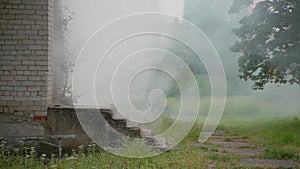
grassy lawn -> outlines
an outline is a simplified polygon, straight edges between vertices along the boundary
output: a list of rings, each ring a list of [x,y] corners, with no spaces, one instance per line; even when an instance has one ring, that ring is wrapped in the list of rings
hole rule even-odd
[[[227,119],[223,119],[219,127],[220,129],[231,130],[235,131],[231,134],[242,136],[249,138],[252,142],[256,144],[264,147],[265,151],[264,158],[275,159],[290,159],[300,161],[300,117],[291,117],[289,118],[273,118],[269,119],[249,120],[239,120],[241,121]]]
[[[134,159],[116,156],[91,145],[83,149],[79,149],[68,154],[62,159],[54,157],[51,158],[51,154],[46,154],[46,157],[41,155],[37,155],[35,151],[28,148],[21,153],[7,152],[4,145],[0,147],[0,168],[13,168],[17,169],[22,168],[68,168],[80,169],[99,168],[166,168],[228,168],[238,164],[240,157],[235,155],[227,154],[217,154],[218,148],[209,150],[202,147],[193,146],[192,143],[195,143],[198,139],[200,131],[210,104],[210,98],[204,98],[201,102],[200,112],[198,121],[187,136],[177,147],[178,151],[170,151],[154,157],[139,159]],[[300,161],[300,124],[299,111],[297,106],[284,105],[270,101],[270,102],[250,97],[237,96],[239,97],[228,97],[222,120],[218,128],[220,130],[230,130],[232,135],[247,137],[249,141],[259,146],[264,148],[265,152],[260,158],[277,159],[291,159],[296,161]],[[152,125],[146,126],[159,133],[165,130],[172,125],[173,120],[167,116]],[[178,108],[171,105],[178,105],[176,99],[169,98],[169,107],[171,112]],[[145,149],[139,147],[139,145],[135,145],[134,151],[127,149],[133,153],[144,153]],[[284,111],[290,112],[288,117],[284,117]]]
[[[36,156],[34,151],[29,149],[26,155],[8,155],[10,154],[0,155],[0,168],[16,168],[14,169],[21,168],[75,168],[79,169],[98,168],[164,168],[207,168],[217,166],[220,168],[227,168],[234,164],[238,161],[238,157],[230,155],[220,155],[216,153],[207,151],[199,147],[193,146],[189,143],[197,141],[199,132],[198,129],[193,129],[178,147],[179,151],[170,151],[154,157],[139,159],[134,159],[117,156],[98,149],[93,146],[91,146],[84,150],[82,149],[65,156],[64,161],[53,157],[48,163],[44,163],[45,159],[42,155]]]
[[[18,153],[17,155],[12,155],[6,152],[4,148],[2,147],[0,158],[0,168],[78,168],[78,169],[82,168],[86,169],[91,168],[216,168],[227,168],[238,163],[239,157],[232,155],[221,155],[211,150],[207,150],[200,147],[191,146],[191,143],[195,142],[198,138],[201,124],[198,124],[178,146],[178,151],[170,151],[155,157],[140,159],[131,159],[117,156],[98,149],[92,145],[69,154],[62,160],[57,158],[53,158],[49,161],[45,163],[45,158],[41,155],[37,155],[29,148],[25,154]],[[222,130],[231,130],[233,135],[248,137],[252,142],[264,147],[266,152],[262,158],[281,159],[292,159],[298,161],[300,160],[300,118],[283,118],[277,119],[244,121],[240,120],[224,119],[219,127]]]

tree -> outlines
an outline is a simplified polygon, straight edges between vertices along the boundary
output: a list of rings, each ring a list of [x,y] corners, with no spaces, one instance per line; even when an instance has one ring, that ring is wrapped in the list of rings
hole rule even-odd
[[[222,61],[226,75],[227,83],[227,95],[246,95],[250,94],[251,90],[249,89],[249,85],[238,78],[238,70],[237,61],[238,55],[229,50],[231,46],[238,38],[231,33],[234,28],[238,26],[238,22],[245,14],[233,15],[229,15],[228,11],[231,7],[233,0],[223,0],[219,1],[211,0],[185,0],[185,7],[184,18],[196,25],[199,29],[203,31],[211,41],[218,52],[219,56]]]
[[[296,84],[300,84],[300,13],[300,0],[234,0],[229,13],[236,13],[243,9],[247,8],[250,13],[239,21],[240,27],[233,30],[234,34],[238,36],[239,40],[231,48],[232,52],[241,53],[238,62],[239,66],[240,78],[246,80],[251,80],[254,82],[253,89],[263,89],[267,83],[283,84],[285,83]]]

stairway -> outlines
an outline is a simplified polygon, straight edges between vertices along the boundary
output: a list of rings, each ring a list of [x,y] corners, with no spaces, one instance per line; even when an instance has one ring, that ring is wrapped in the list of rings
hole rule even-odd
[[[137,123],[127,120],[121,115],[119,114],[113,106],[102,108],[100,110],[104,118],[110,125],[112,127],[117,131],[127,136],[133,137],[136,138],[144,138],[146,143],[146,144],[150,145],[154,148],[163,151],[165,151],[169,149],[168,143],[166,138],[160,138],[155,136],[151,131],[152,130],[144,129],[140,128]]]
[[[103,118],[109,125],[111,127],[121,134],[128,136],[132,138],[144,138],[146,144],[151,146],[155,149],[165,151],[169,149],[167,139],[158,137],[153,134],[150,130],[140,128],[137,124],[126,119],[117,112],[113,106],[105,107],[101,107],[100,110],[96,108],[83,106],[77,107],[76,108],[72,107],[54,106],[56,107],[49,107],[48,110],[47,120],[45,121],[46,125],[45,124],[46,135],[76,135],[76,138],[71,140],[63,140],[62,145],[66,147],[76,147],[80,145],[88,145],[91,141],[83,129],[78,119],[78,111],[81,116],[87,120],[87,124],[91,122],[95,123],[99,123],[96,117],[100,112]],[[118,147],[122,144],[122,140],[116,140],[113,142],[111,142],[111,147]],[[105,124],[98,124],[101,125],[95,127],[97,128],[105,127]]]

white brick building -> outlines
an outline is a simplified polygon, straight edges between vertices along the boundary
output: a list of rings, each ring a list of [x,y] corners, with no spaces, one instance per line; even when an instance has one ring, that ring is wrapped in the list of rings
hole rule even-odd
[[[52,84],[51,80],[52,75],[51,70],[51,51],[53,16],[53,4],[52,0],[0,0],[0,125],[6,122],[4,119],[25,119],[29,121],[35,116],[46,116],[48,106],[52,104]],[[0,133],[0,135],[9,132],[13,135],[13,128],[8,131]],[[14,134],[18,134],[16,131]]]

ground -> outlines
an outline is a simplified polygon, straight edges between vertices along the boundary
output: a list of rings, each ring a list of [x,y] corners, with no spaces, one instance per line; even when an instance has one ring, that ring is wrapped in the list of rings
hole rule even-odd
[[[116,156],[98,148],[93,144],[84,147],[82,146],[73,151],[69,152],[62,158],[49,154],[39,154],[32,148],[23,147],[24,151],[12,152],[8,153],[3,145],[0,148],[0,168],[14,169],[25,168],[50,168],[65,169],[74,168],[78,169],[101,168],[107,169],[114,168],[140,168],[152,168],[154,169],[159,168],[163,169],[174,168],[201,168],[205,169],[209,168],[213,169],[218,168],[222,169],[227,168],[259,168],[263,169],[268,168],[300,168],[300,118],[287,118],[263,120],[256,120],[249,122],[239,120],[235,122],[231,120],[230,122],[221,123],[218,128],[210,139],[204,143],[197,142],[202,124],[196,124],[185,139],[173,149],[160,155],[154,157],[139,159],[134,159]],[[142,153],[145,149],[135,146],[135,153]]]
[[[209,140],[205,144],[195,142],[195,143],[190,144],[196,147],[200,147],[207,150],[213,153],[223,154],[224,155],[229,154],[241,157],[240,158],[237,167],[250,167],[273,168],[285,168],[300,167],[300,163],[292,160],[280,159],[268,159],[264,158],[264,148],[253,143],[247,137],[237,136],[230,130],[217,130]]]

